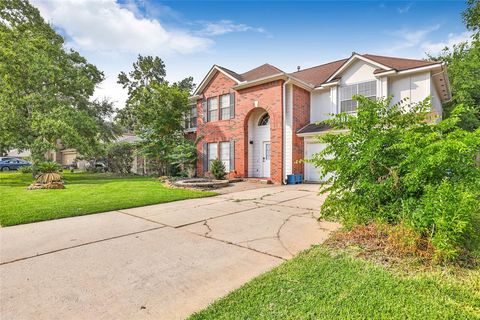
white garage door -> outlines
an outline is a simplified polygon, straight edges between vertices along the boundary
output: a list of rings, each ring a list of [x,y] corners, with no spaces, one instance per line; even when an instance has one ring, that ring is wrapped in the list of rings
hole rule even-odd
[[[307,163],[307,162],[304,164],[305,168],[305,181],[320,182],[321,182],[325,180],[329,177],[326,177],[322,179],[321,180],[318,168],[317,168],[311,163]],[[312,142],[308,143],[308,141],[305,145],[305,159],[310,159],[313,155],[322,151],[327,145],[328,144]]]

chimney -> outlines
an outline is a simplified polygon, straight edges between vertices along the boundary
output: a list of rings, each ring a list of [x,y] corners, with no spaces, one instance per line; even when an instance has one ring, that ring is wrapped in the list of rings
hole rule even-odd
[[[300,71],[301,67],[299,66],[297,66],[297,71]]]

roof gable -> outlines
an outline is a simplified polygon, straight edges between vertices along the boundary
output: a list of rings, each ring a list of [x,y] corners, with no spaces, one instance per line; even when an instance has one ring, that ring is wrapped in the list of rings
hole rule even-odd
[[[391,68],[374,60],[368,58],[356,53],[353,53],[351,57],[334,72],[325,82],[327,82],[331,81],[336,78],[350,66],[355,62],[358,60],[363,60],[363,61],[374,65],[380,69],[383,70],[387,70],[391,69]]]
[[[195,96],[201,94],[210,81],[218,71],[222,73],[234,81],[238,84],[239,83],[243,81],[239,78],[239,75],[232,71],[223,67],[218,66],[214,64],[205,77],[196,89],[193,95]]]
[[[233,80],[238,84],[246,82],[249,82],[268,77],[276,75],[283,74],[283,71],[276,67],[266,63],[260,66],[243,73],[239,74],[231,70],[221,66],[214,65],[210,70],[194,92],[194,96],[201,94],[210,81],[217,72],[221,72]]]
[[[250,70],[246,72],[241,74],[242,79],[245,81],[251,81],[256,80],[267,77],[280,74],[284,72],[278,68],[269,64],[265,63],[265,64]]]
[[[344,59],[332,62],[309,68],[305,69],[295,72],[291,73],[292,76],[310,84],[314,86],[318,86],[325,82],[335,71],[345,63],[349,59]]]

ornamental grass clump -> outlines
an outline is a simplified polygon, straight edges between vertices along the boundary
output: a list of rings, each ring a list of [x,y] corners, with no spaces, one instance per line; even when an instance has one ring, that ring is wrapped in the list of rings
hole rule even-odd
[[[480,216],[480,172],[478,157],[480,146],[480,129],[472,132],[461,129],[457,124],[465,110],[461,105],[457,107],[450,118],[437,122],[429,121],[431,106],[427,100],[418,104],[408,104],[405,100],[391,106],[389,99],[371,100],[357,95],[358,106],[357,115],[341,113],[326,122],[339,132],[327,133],[317,139],[328,146],[309,161],[316,165],[329,183],[322,188],[322,193],[329,193],[322,208],[322,217],[338,217],[347,227],[375,222],[387,223],[393,225],[402,224],[411,228],[430,241],[434,247],[434,259],[440,262],[451,261],[469,249],[470,244],[477,244],[475,222]]]

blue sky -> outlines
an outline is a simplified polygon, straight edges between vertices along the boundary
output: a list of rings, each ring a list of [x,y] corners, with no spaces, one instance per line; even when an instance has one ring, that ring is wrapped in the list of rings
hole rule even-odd
[[[168,80],[175,81],[191,75],[198,84],[213,64],[219,64],[240,73],[267,62],[285,71],[294,71],[298,65],[304,68],[347,57],[352,51],[412,58],[426,58],[425,52],[435,53],[445,46],[467,40],[469,35],[462,22],[460,14],[465,7],[464,1],[346,1],[310,1],[306,2],[270,1],[261,2],[249,1],[172,1],[116,0],[32,0],[46,20],[53,24],[66,38],[68,46],[77,50],[106,73],[107,79],[96,92],[96,96],[106,96],[115,101],[119,107],[123,106],[126,94],[116,83],[116,77],[120,71],[128,71],[138,54],[159,55],[166,63]]]

